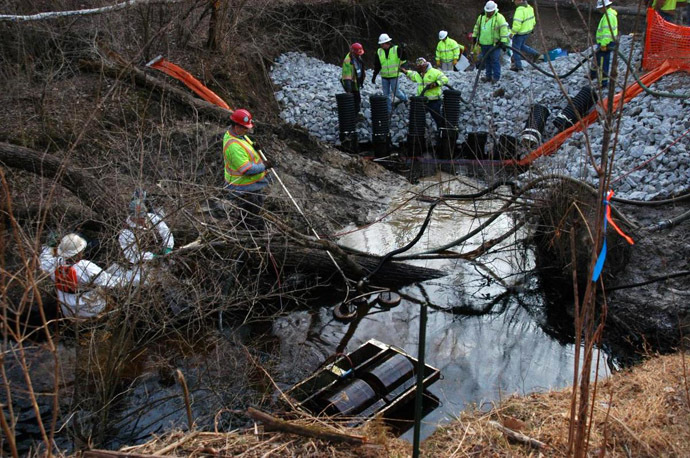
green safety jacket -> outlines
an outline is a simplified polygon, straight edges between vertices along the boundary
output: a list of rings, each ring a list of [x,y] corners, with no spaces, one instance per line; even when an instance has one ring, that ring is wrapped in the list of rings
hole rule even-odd
[[[449,78],[441,71],[432,67],[425,72],[423,76],[419,73],[415,71],[408,71],[406,75],[412,81],[417,83],[417,95],[421,96],[425,86],[426,86],[432,83],[437,83],[437,87],[432,88],[423,93],[430,100],[437,100],[441,98],[442,90],[442,86],[448,83]]]
[[[677,0],[666,0],[660,8],[661,11],[675,11],[677,2]],[[658,1],[664,1],[662,0],[655,0],[652,4],[652,8],[656,9]]]
[[[224,167],[225,171],[224,175],[226,183],[236,186],[246,186],[255,183],[264,178],[266,174],[265,170],[257,174],[245,174],[255,164],[262,164],[263,162],[260,156],[254,149],[252,145],[252,141],[247,137],[238,137],[226,131],[223,141]]]
[[[440,40],[437,46],[435,56],[436,61],[440,61],[442,63],[452,62],[458,60],[461,52],[463,52],[465,48],[452,38],[448,37],[446,39]]]
[[[341,81],[343,82],[347,80],[353,81],[352,87],[354,91],[359,91],[358,81],[355,68],[352,62],[352,59],[349,52],[345,58],[342,65]]]
[[[399,66],[405,63],[405,61],[401,61],[398,56],[398,46],[394,45],[388,50],[388,54],[387,58],[384,48],[380,48],[376,51],[381,64],[381,69],[380,74],[382,78],[396,78],[399,74]]]
[[[481,45],[494,45],[500,42],[507,43],[509,42],[509,26],[504,16],[496,11],[489,19],[484,13],[480,15],[474,27],[473,33],[473,37],[478,39],[478,43]]]
[[[535,29],[536,21],[534,10],[531,5],[525,4],[527,5],[519,5],[516,9],[513,17],[512,32],[515,35],[524,35],[530,33]]]
[[[618,37],[618,27],[617,12],[612,8],[607,8],[600,21],[596,33],[596,43],[601,46],[606,46],[611,43],[616,41]]]

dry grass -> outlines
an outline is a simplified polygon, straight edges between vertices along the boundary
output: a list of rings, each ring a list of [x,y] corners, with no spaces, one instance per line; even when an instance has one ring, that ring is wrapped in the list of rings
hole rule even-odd
[[[690,456],[690,412],[687,377],[683,355],[676,354],[654,358],[630,370],[619,373],[599,384],[590,443],[590,456],[629,457]],[[478,457],[565,456],[567,451],[570,398],[570,388],[561,391],[509,398],[488,412],[473,410],[463,412],[457,421],[439,430],[423,443],[422,455],[429,457]],[[368,437],[368,445],[361,447],[333,443],[286,434],[262,432],[261,428],[225,433],[196,432],[176,433],[156,438],[144,445],[122,449],[130,453],[183,456],[239,456],[251,458],[268,456],[353,457],[402,457],[411,455],[411,444],[390,437],[381,425],[373,423],[356,430],[339,429],[339,432]],[[544,443],[546,447],[540,450],[509,440],[489,422],[496,421],[513,430]],[[318,420],[310,419],[296,422],[305,425],[315,424]]]
[[[682,354],[654,358],[635,368],[617,374],[599,384],[589,448],[591,456],[628,457],[690,456],[690,413],[687,378]],[[510,398],[488,412],[473,411],[464,413],[453,425],[436,432],[424,445],[425,455],[442,457],[489,456],[540,456],[565,456],[567,451],[570,399],[570,388],[562,391]],[[518,443],[509,442],[503,434],[488,424],[493,420],[547,444],[547,448],[539,451]]]

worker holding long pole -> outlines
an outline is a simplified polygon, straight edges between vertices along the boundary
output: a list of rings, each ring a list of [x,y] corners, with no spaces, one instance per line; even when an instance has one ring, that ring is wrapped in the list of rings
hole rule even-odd
[[[236,201],[240,209],[242,220],[248,229],[263,229],[264,221],[259,215],[264,203],[265,198],[264,189],[271,181],[270,176],[266,174],[268,169],[272,168],[272,164],[259,153],[257,147],[247,134],[254,126],[251,113],[245,109],[237,109],[230,115],[230,125],[224,136],[223,147],[225,188],[229,193],[231,200]]]

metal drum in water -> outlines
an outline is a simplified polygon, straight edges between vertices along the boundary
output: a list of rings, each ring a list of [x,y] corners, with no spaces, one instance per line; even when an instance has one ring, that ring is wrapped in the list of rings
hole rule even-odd
[[[353,415],[363,410],[367,407],[375,402],[378,397],[376,393],[369,383],[360,379],[353,379],[350,383],[334,394],[325,400],[327,404],[325,412],[330,415]]]
[[[395,354],[382,363],[364,372],[361,377],[367,381],[378,390],[380,395],[384,396],[394,389],[401,383],[414,375],[414,365],[407,357],[399,353]]]

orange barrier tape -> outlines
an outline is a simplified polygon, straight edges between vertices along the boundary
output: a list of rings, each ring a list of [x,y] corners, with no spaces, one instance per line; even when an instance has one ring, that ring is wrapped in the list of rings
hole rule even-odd
[[[180,67],[168,61],[161,57],[156,59],[147,65],[148,66],[163,72],[177,79],[183,83],[202,98],[207,101],[222,108],[232,111],[228,104],[212,91],[188,72]]]

